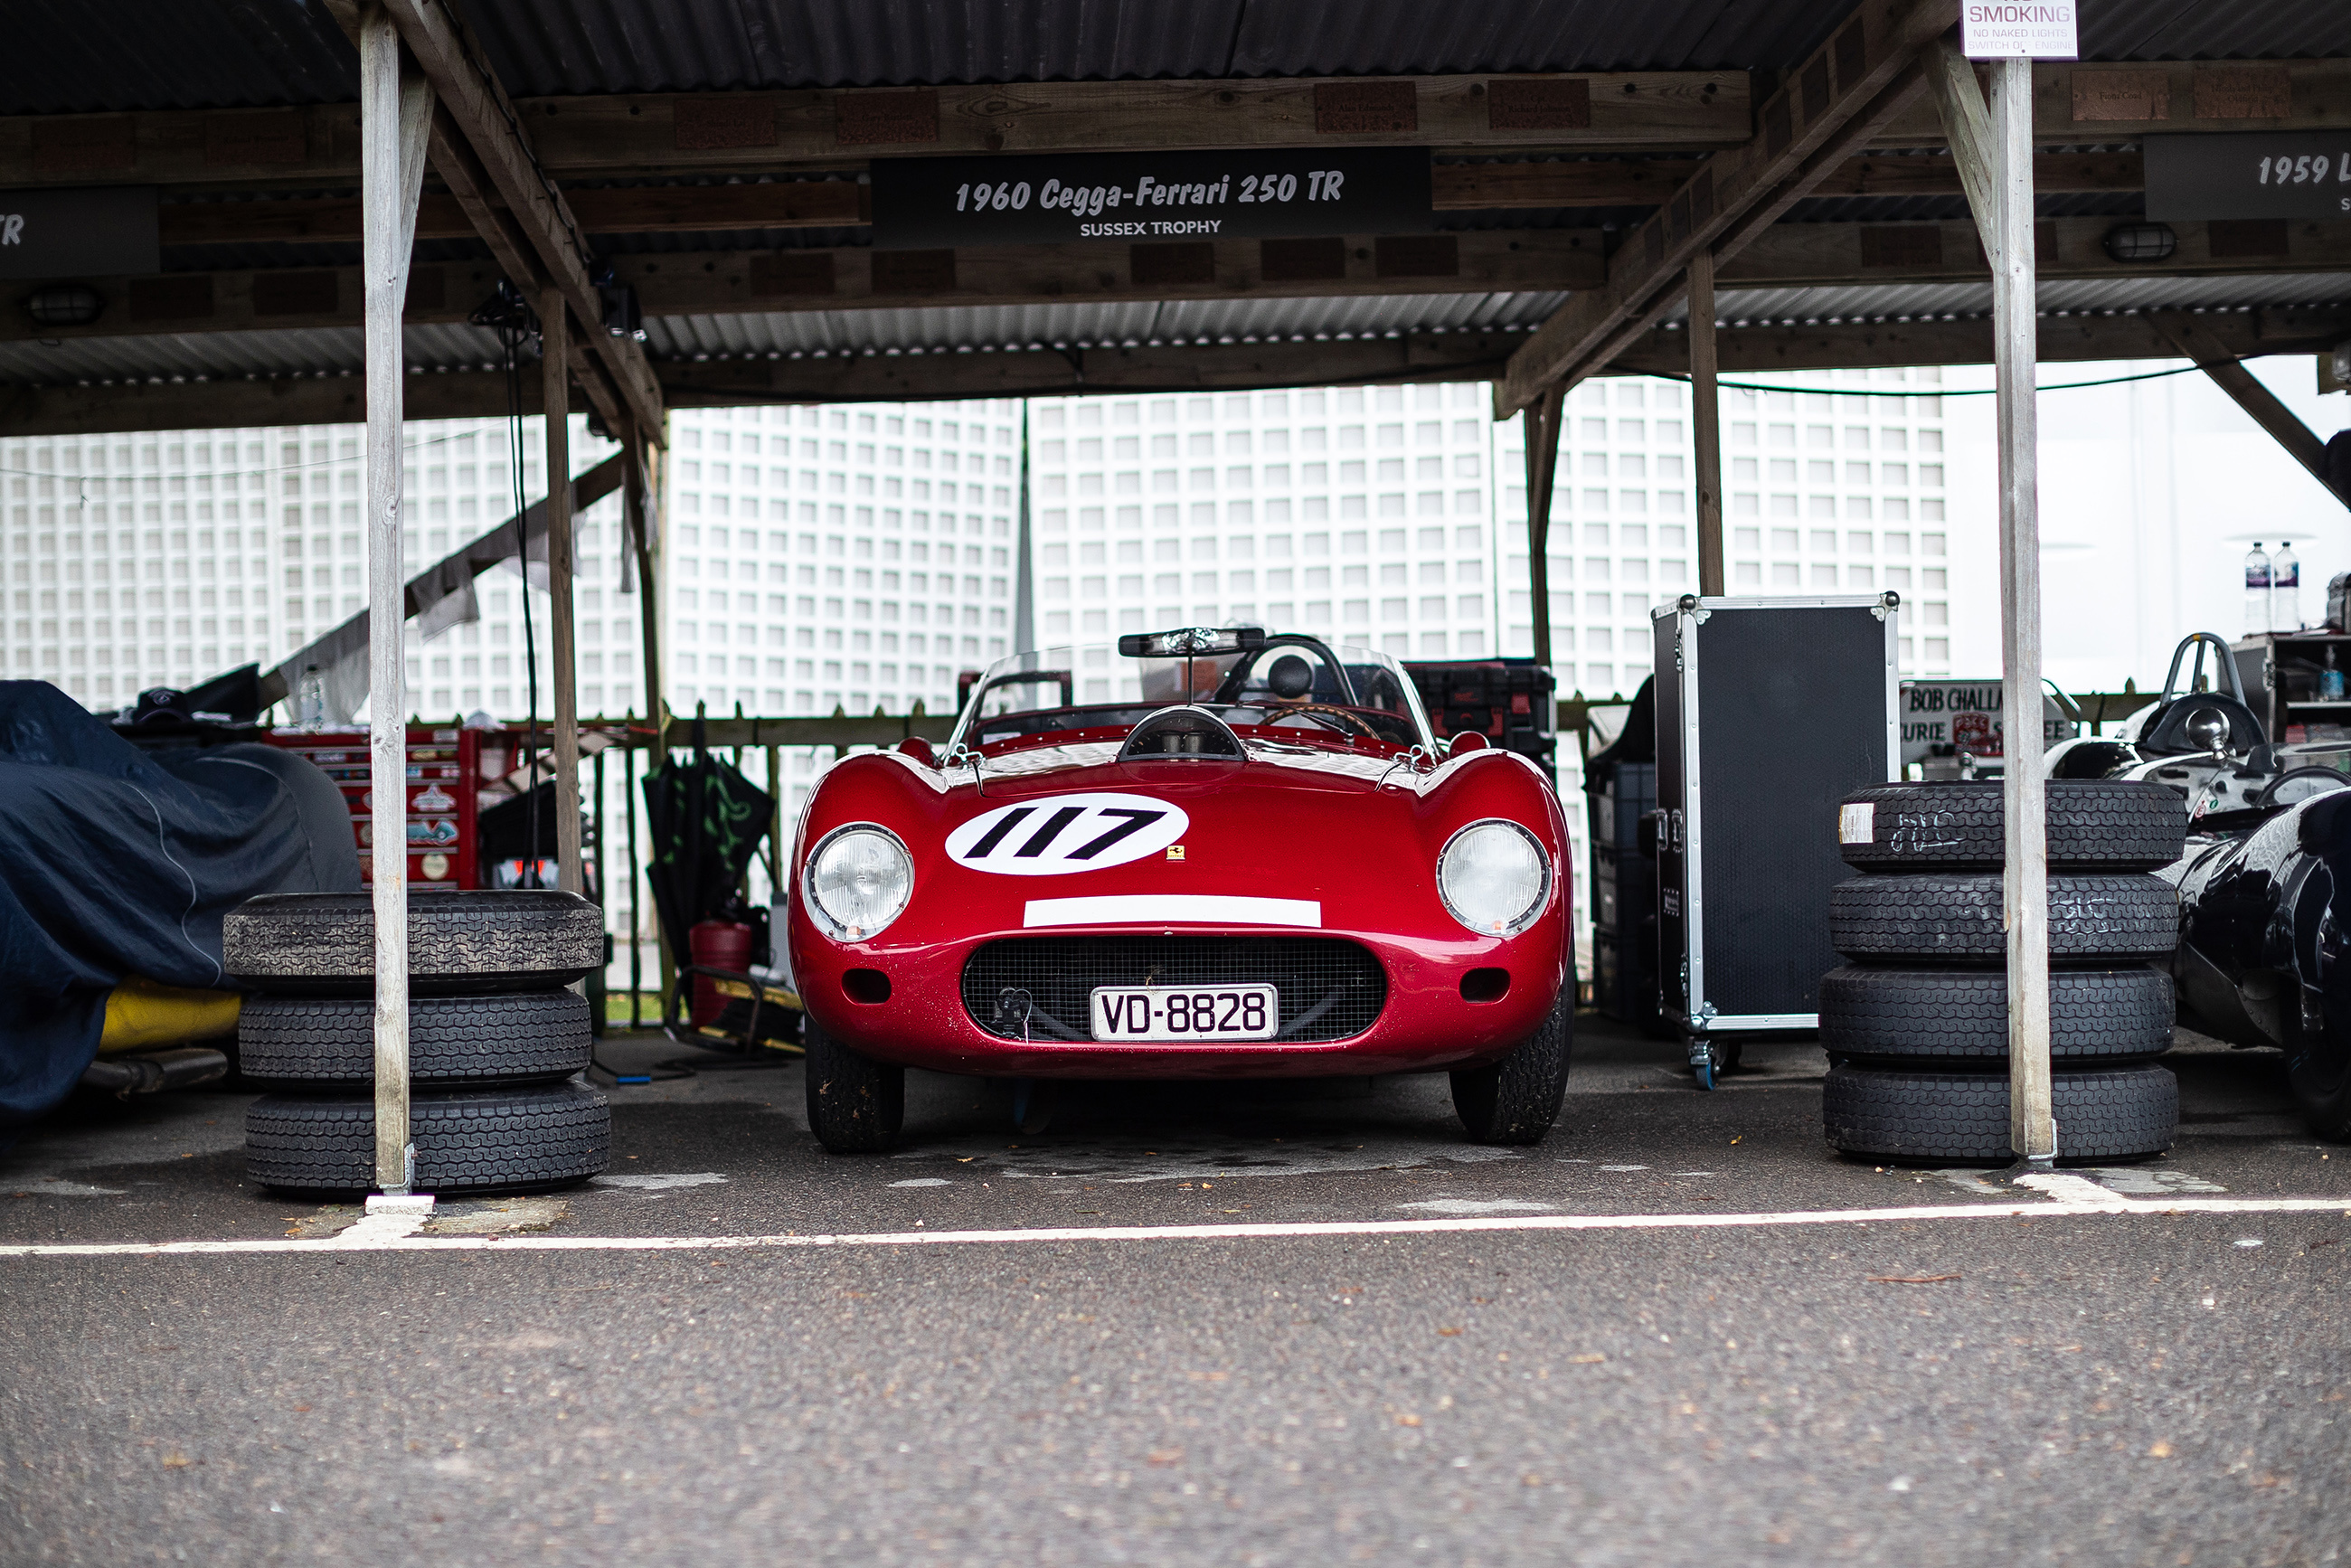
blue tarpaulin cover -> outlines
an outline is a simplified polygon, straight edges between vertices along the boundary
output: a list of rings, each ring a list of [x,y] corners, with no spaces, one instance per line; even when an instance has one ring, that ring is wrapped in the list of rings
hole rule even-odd
[[[46,682],[0,682],[0,1133],[60,1102],[96,1055],[107,994],[128,975],[183,988],[229,988],[223,964],[222,925],[226,911],[260,894],[358,890],[361,886],[349,813],[335,785],[303,758],[261,743],[142,751]]]

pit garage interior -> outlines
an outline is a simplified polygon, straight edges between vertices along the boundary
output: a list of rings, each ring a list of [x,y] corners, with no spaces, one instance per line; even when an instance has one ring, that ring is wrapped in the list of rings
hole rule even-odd
[[[1943,1553],[1962,1540],[2030,1561],[2315,1562],[2345,1520],[2343,1279],[2351,1171],[2291,1116],[2274,1058],[2190,1036],[2171,1055],[2184,1116],[2170,1156],[2021,1190],[1981,1174],[1839,1162],[1820,1145],[1817,1045],[1763,1043],[1709,1096],[1673,1050],[1585,1016],[1560,1125],[1532,1150],[1465,1145],[1431,1079],[1074,1094],[1044,1134],[1009,1133],[998,1087],[921,1077],[893,1158],[829,1158],[806,1135],[796,1066],[616,1088],[610,1171],[566,1193],[441,1205],[427,1222],[277,1197],[245,1184],[234,1088],[70,1110],[0,1151],[0,1263],[17,1368],[0,1401],[0,1498],[28,1563],[188,1557],[695,1562],[760,1546],[888,1561],[1382,1561]],[[1689,377],[1698,428],[1700,588],[1723,592],[1716,374],[1993,362],[1997,332],[1985,162],[1945,128],[1985,104],[1949,1],[1395,7],[1041,0],[1018,7],[443,0],[69,5],[21,5],[0,70],[0,197],[153,198],[156,267],[0,282],[0,435],[369,423],[507,414],[498,330],[477,323],[504,282],[547,326],[523,412],[566,404],[622,443],[593,493],[620,489],[641,580],[660,580],[665,411],[702,407],[1485,382],[1496,417],[1526,419],[1536,604],[1564,392],[1601,375]],[[2191,359],[2322,481],[2325,450],[2241,365],[2351,344],[2351,221],[2149,221],[2147,148],[2167,135],[2351,130],[2351,12],[2298,0],[2082,5],[2079,60],[2031,68],[2032,300],[2008,361]],[[1408,233],[877,246],[874,178],[893,160],[1158,152],[1425,150],[1430,213]],[[558,605],[552,742],[564,790],[577,791],[564,526],[589,475],[538,510]],[[765,719],[789,744],[884,745],[911,721]],[[371,601],[422,608],[393,552],[371,559]],[[372,528],[397,527],[395,459],[370,468]],[[666,1039],[602,1042],[623,1067],[675,1054]],[[374,689],[400,680],[399,640],[375,642]],[[547,472],[574,469],[552,421]]]

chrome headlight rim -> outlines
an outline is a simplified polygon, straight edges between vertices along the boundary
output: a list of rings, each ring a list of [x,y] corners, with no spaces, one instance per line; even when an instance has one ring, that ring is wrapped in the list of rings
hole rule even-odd
[[[1436,861],[1436,883],[1441,904],[1458,925],[1479,936],[1490,939],[1505,939],[1516,936],[1531,927],[1548,906],[1555,875],[1552,857],[1538,836],[1522,823],[1510,818],[1491,817],[1466,823],[1450,835]],[[1532,852],[1541,878],[1536,895],[1518,916],[1500,928],[1475,923],[1455,904],[1447,888],[1446,873],[1448,861],[1471,834],[1496,826],[1517,833]]]
[[[872,940],[895,922],[911,904],[914,875],[914,861],[904,840],[886,826],[871,821],[844,823],[824,833],[806,856],[799,881],[802,906],[814,925],[835,942],[859,943]],[[826,852],[841,838],[857,833],[873,834],[887,841],[904,863],[907,886],[907,896],[889,916],[873,926],[852,929],[836,921],[819,898],[814,883],[817,870]]]

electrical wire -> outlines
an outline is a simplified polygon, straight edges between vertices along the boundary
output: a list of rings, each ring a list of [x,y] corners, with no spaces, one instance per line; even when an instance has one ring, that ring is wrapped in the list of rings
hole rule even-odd
[[[0,474],[46,477],[79,482],[94,479],[126,478],[186,478],[201,476],[261,477],[322,467],[341,466],[360,461],[356,457],[337,457],[258,468],[210,468],[159,475],[131,471],[69,474],[52,471],[0,466]],[[403,450],[412,452],[463,439],[472,432],[455,432],[403,444]]]
[[[1935,389],[1930,390],[1794,387],[1718,378],[1717,384],[1719,388],[1828,396],[1921,398],[1996,395],[1999,388]],[[2035,386],[2036,392],[2051,392],[2123,384],[2194,373],[2205,367],[2192,363],[2160,371],[2082,382]],[[1687,384],[1691,378],[1686,373],[1646,372],[1652,379]]]

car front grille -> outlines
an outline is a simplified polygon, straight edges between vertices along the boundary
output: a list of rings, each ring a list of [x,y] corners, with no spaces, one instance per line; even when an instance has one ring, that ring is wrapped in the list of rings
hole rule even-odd
[[[977,1025],[998,1036],[1043,1042],[1092,1040],[1090,994],[1097,987],[1268,983],[1277,988],[1279,1002],[1278,1040],[1314,1043],[1348,1038],[1370,1028],[1383,1010],[1386,988],[1384,971],[1372,953],[1349,940],[1315,937],[1136,936],[1023,936],[980,946],[967,962],[962,977],[963,1004]]]

